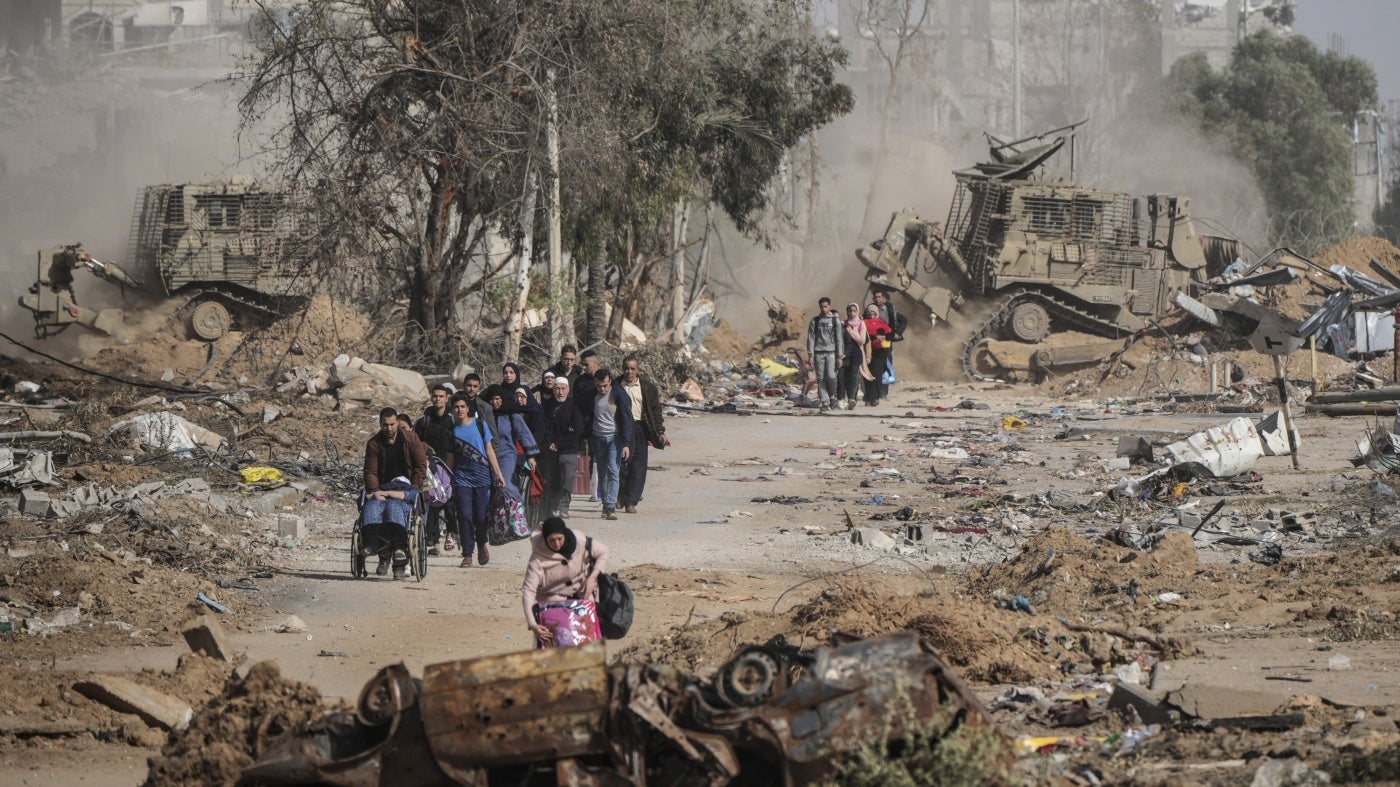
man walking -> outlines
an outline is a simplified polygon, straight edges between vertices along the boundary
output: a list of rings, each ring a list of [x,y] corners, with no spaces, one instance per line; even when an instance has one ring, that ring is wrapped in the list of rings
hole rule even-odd
[[[626,513],[636,513],[637,505],[641,502],[647,477],[649,446],[663,448],[668,444],[657,387],[652,381],[640,374],[638,359],[634,356],[628,356],[623,360],[623,374],[613,383],[630,398],[633,423],[630,458],[622,467],[618,502]]]
[[[877,289],[872,295],[877,311],[877,316],[888,324],[894,333],[889,337],[892,342],[903,341],[903,334],[907,327],[907,317],[896,309],[885,290]],[[882,399],[888,399],[890,384],[883,382],[886,369],[877,369],[871,368],[871,373],[880,383]],[[887,365],[892,376],[893,374],[893,350],[892,345],[887,354]]]
[[[550,370],[558,377],[565,377],[570,384],[571,388],[575,387],[582,372],[578,365],[579,355],[575,346],[571,344],[565,344],[561,349],[558,361]]]
[[[573,398],[586,423],[592,418],[592,409],[596,399],[597,389],[595,377],[599,364],[597,353],[591,350],[586,350],[579,355],[580,373],[573,385]],[[598,472],[595,461],[588,465],[589,473],[590,502],[598,500]],[[586,452],[591,451],[592,442],[585,442],[582,450]]]
[[[808,327],[807,349],[815,371],[821,411],[826,411],[830,408],[832,398],[836,392],[838,356],[843,344],[841,332],[842,328],[841,319],[832,311],[830,297],[821,297],[819,301],[820,313],[811,320]]]
[[[413,425],[413,431],[424,445],[436,456],[444,460],[451,449],[452,432],[454,424],[447,404],[452,393],[445,384],[436,384],[430,390],[430,403]],[[440,555],[438,544],[442,534],[442,521],[447,523],[447,537],[446,550],[451,551],[454,547],[451,534],[457,532],[457,526],[455,506],[447,505],[440,507],[429,507],[426,522],[427,555],[434,556]]]
[[[613,386],[610,371],[600,368],[595,374],[596,394],[591,406],[586,431],[598,479],[599,495],[602,501],[603,519],[617,520],[616,509],[619,487],[619,474],[622,464],[630,458],[633,425],[631,400],[621,388]]]
[[[495,423],[494,410],[490,403],[481,397],[483,386],[482,378],[474,372],[465,375],[461,393],[475,400],[477,415],[494,429]]]
[[[578,469],[579,455],[582,448],[585,425],[583,416],[570,394],[570,386],[567,377],[561,375],[554,378],[554,397],[557,403],[548,413],[546,423],[546,443],[548,450],[554,454],[555,467],[546,490],[542,510],[563,518],[568,518],[571,499],[571,490]]]

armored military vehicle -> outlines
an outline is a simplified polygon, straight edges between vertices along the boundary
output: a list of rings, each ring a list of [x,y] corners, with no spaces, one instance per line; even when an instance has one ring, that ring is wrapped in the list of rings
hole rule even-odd
[[[44,338],[77,324],[102,333],[114,333],[124,324],[120,309],[96,310],[78,305],[73,286],[73,271],[85,267],[100,278],[157,298],[180,298],[183,302],[178,314],[192,337],[212,342],[234,328],[253,328],[303,305],[313,289],[300,219],[287,194],[243,178],[229,181],[148,186],[139,191],[133,216],[127,263],[123,266],[98,260],[77,244],[39,251],[35,283],[19,303],[34,314],[37,337]]]
[[[1173,292],[1191,292],[1235,258],[1236,241],[1197,234],[1185,197],[1157,193],[1141,197],[1037,179],[1035,172],[1073,140],[1073,126],[1011,143],[989,136],[991,160],[954,174],[957,189],[942,226],[912,213],[895,213],[882,239],[856,251],[872,286],[899,291],[928,308],[935,322],[966,338],[959,350],[964,371],[974,379],[1035,378],[1055,368],[1096,362],[1122,343],[1053,347],[1040,344],[1054,332],[1073,330],[1116,339],[1144,328],[1171,309]]]

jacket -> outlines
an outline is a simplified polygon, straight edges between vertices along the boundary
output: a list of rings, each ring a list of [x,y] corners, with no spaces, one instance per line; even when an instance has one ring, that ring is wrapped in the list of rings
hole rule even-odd
[[[570,399],[552,409],[547,416],[544,446],[555,444],[558,454],[577,453],[581,450],[585,426],[582,413],[574,404],[574,400]]]
[[[412,430],[399,429],[395,443],[391,445],[384,440],[382,432],[377,432],[367,441],[363,475],[365,491],[371,493],[379,490],[381,485],[390,482],[392,478],[381,478],[381,468],[389,451],[400,451],[405,465],[410,468],[410,481],[415,488],[421,488],[425,481],[428,468],[428,460],[425,446]]]
[[[878,307],[877,316],[884,320],[890,328],[892,333],[902,337],[907,327],[907,317],[903,314],[897,311],[892,301],[887,303],[882,307]]]
[[[843,328],[841,319],[834,313],[826,315],[819,314],[810,321],[808,328],[807,350],[809,354],[816,353],[838,353],[842,346],[842,334]]]
[[[518,453],[516,444],[523,448],[526,458],[539,455],[539,448],[532,433],[522,416],[517,412],[506,413],[502,411],[496,417],[493,427],[493,447],[499,460],[504,452],[514,456]]]
[[[631,411],[631,399],[620,387],[613,386],[608,395],[615,412],[616,434],[621,446],[631,446],[634,421]],[[591,439],[593,435],[594,416],[594,405],[598,399],[596,389],[590,403],[584,412],[585,418],[585,437]]]
[[[642,422],[638,425],[643,429],[645,437],[648,443],[655,447],[664,445],[663,440],[665,429],[662,410],[659,400],[659,392],[657,387],[646,375],[639,375],[639,382],[641,393]],[[620,375],[612,381],[614,389],[622,389],[624,377]]]
[[[451,444],[454,421],[449,409],[440,417],[434,414],[434,409],[430,404],[413,425],[413,432],[427,447],[440,457],[444,457],[451,452]]]
[[[588,557],[585,553],[588,539],[582,532],[571,528],[577,543],[572,558],[566,560],[563,556],[550,550],[545,543],[542,531],[537,530],[530,536],[531,550],[522,587],[522,601],[526,620],[532,625],[536,623],[533,611],[534,605],[551,601],[563,601],[581,596],[590,573]],[[591,542],[592,573],[599,575],[605,572],[610,554],[609,548],[596,539]]]

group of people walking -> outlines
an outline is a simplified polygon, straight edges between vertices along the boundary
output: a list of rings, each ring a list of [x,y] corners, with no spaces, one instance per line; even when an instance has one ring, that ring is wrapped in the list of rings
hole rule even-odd
[[[846,306],[844,320],[836,313],[828,296],[818,299],[819,312],[808,324],[807,350],[815,373],[820,410],[855,408],[858,395],[869,407],[888,397],[889,386],[895,382],[893,344],[904,339],[908,319],[897,310],[883,289],[873,292],[873,301],[864,308],[853,302]]]
[[[528,522],[535,523],[551,516],[568,519],[576,483],[596,491],[605,519],[616,520],[618,510],[635,514],[645,491],[649,449],[668,446],[658,389],[641,371],[637,357],[626,357],[619,376],[599,367],[596,353],[565,345],[558,360],[533,388],[525,384],[517,364],[503,364],[500,382],[483,389],[480,375],[467,374],[459,391],[444,383],[431,387],[429,404],[415,421],[387,407],[380,415],[380,429],[366,444],[364,483],[367,502],[375,506],[364,522],[392,521],[385,499],[401,500],[422,486],[429,470],[428,452],[442,459],[451,472],[451,504],[429,510],[425,530],[429,556],[462,547],[461,567],[490,563],[487,518],[493,494],[505,494],[526,503]],[[406,558],[376,530],[369,533],[377,537],[368,543],[382,556],[376,573],[386,574],[393,555],[395,577],[402,577]]]

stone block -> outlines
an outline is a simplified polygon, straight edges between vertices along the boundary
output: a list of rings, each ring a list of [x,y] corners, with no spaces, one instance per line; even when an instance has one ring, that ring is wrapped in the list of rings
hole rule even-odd
[[[179,730],[187,726],[193,715],[192,707],[182,701],[170,696],[114,675],[97,675],[92,680],[80,681],[74,684],[74,690],[87,697],[122,712],[135,714],[149,725],[168,730]]]
[[[20,492],[20,512],[26,515],[38,517],[46,517],[51,515],[53,510],[52,501],[48,494],[37,490],[25,489]]]
[[[181,632],[191,651],[205,655],[215,659],[227,662],[232,661],[234,653],[228,642],[226,634],[217,620],[210,615],[200,615]]]
[[[897,545],[894,539],[876,528],[861,527],[852,531],[850,541],[854,544],[876,549],[891,551],[895,549]]]
[[[306,524],[304,517],[286,514],[278,516],[278,532],[279,536],[299,540],[305,539],[307,531]]]

